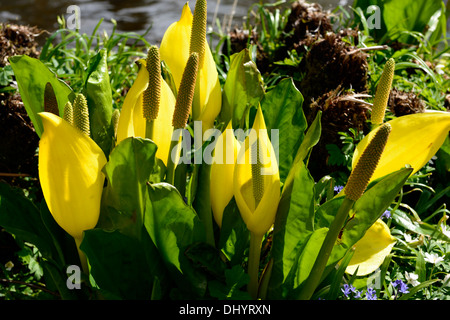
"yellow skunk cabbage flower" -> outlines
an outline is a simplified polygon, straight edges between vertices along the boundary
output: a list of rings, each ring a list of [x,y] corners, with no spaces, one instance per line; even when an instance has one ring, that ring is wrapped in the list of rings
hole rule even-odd
[[[149,72],[147,71],[145,59],[139,60],[140,68],[136,79],[126,96],[122,108],[119,119],[117,131],[117,144],[126,138],[131,136],[136,137],[146,137],[146,126],[147,122],[143,113],[143,98],[144,92],[147,88],[149,79]],[[158,146],[156,157],[160,159],[167,165],[167,160],[169,153],[172,131],[172,119],[176,100],[168,84],[162,78],[161,87],[160,104],[158,113],[158,117],[154,121],[153,140]]]
[[[362,276],[370,274],[380,267],[384,260],[390,253],[396,241],[396,240],[391,234],[388,226],[379,218],[366,232],[364,236],[355,244],[355,251],[349,264],[346,269],[346,273],[353,274],[358,268],[357,275]]]
[[[234,171],[234,183],[233,187],[235,199],[243,219],[246,224],[249,231],[257,235],[264,235],[270,228],[274,222],[275,216],[280,198],[280,180],[276,155],[273,147],[269,139],[261,108],[258,108],[252,129],[240,149]]]
[[[415,173],[423,167],[440,148],[448,135],[450,128],[450,113],[435,111],[416,114],[407,115],[399,117],[387,122],[391,127],[391,131],[384,150],[375,171],[372,176],[371,181],[375,180],[409,165],[413,168],[411,175]],[[354,167],[363,151],[366,147],[368,143],[379,129],[379,127],[370,132],[357,146],[353,155],[352,167]]]
[[[49,209],[56,222],[79,243],[81,242],[83,231],[94,228],[97,224],[100,212],[100,204],[105,176],[101,171],[107,161],[102,149],[89,137],[60,117],[48,112],[39,113],[42,120],[44,129],[39,145],[39,176],[43,194]]]
[[[233,182],[234,170],[240,145],[235,136],[230,121],[228,125],[217,140],[214,150],[214,154],[212,160],[210,178],[210,198],[213,215],[217,224],[221,227],[222,223],[223,213],[225,208],[233,197]]]
[[[216,65],[209,46],[202,31],[201,36],[203,41],[204,53],[199,53],[200,57],[200,62],[197,80],[198,88],[196,88],[196,92],[199,96],[193,106],[192,111],[193,121],[202,121],[203,134],[208,129],[213,127],[215,119],[220,112],[222,103],[222,95]],[[180,20],[170,25],[163,36],[160,48],[160,58],[166,62],[172,74],[178,91],[180,85],[184,69],[190,55],[191,37],[194,18],[187,2],[183,8]],[[206,0],[197,0],[201,9],[206,10]],[[206,21],[200,21],[201,27],[206,29]],[[198,39],[193,38],[199,43]]]

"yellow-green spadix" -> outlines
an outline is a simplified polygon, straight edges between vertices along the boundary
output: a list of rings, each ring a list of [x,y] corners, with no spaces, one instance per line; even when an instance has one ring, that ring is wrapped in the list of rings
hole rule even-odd
[[[120,115],[117,130],[117,144],[126,138],[131,136],[136,137],[146,137],[146,132],[147,121],[144,117],[143,105],[144,93],[148,86],[149,78],[149,73],[147,69],[147,63],[145,59],[138,60],[140,66],[137,77],[125,98]],[[167,165],[166,161],[168,157],[171,139],[172,130],[172,119],[175,106],[175,97],[167,83],[161,78],[159,109],[157,113],[157,118],[153,120],[153,134],[152,139],[158,146],[156,157],[160,159]]]
[[[371,181],[375,180],[409,165],[413,168],[412,174],[416,173],[420,169],[433,157],[442,145],[447,137],[450,129],[450,112],[445,112],[434,111],[402,116],[387,122],[391,127],[391,131],[382,155],[372,176]],[[380,128],[380,126],[370,132],[357,146],[353,156],[352,166],[355,167],[356,163],[369,142]]]
[[[257,111],[252,129],[240,149],[234,170],[234,183],[233,188],[235,199],[242,217],[250,232],[260,236],[266,233],[270,228],[274,221],[280,197],[280,180],[277,159],[274,149],[269,138],[260,106]]]
[[[57,223],[79,243],[82,239],[83,231],[94,228],[99,218],[101,197],[105,178],[102,169],[107,161],[102,149],[88,136],[58,116],[47,112],[38,113],[42,120],[44,129],[39,145],[39,177],[44,197],[51,213]]]

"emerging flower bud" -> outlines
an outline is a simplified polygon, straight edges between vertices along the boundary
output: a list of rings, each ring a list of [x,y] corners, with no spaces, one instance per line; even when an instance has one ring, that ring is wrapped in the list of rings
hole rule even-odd
[[[59,114],[58,103],[52,86],[49,81],[48,83],[47,81],[45,88],[44,95],[44,110],[45,112],[49,112],[59,116]]]

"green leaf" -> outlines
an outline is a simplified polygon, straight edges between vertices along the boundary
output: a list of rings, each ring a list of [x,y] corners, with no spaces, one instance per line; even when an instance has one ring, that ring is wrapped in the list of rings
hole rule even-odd
[[[264,90],[263,81],[255,63],[251,60],[248,48],[231,56],[230,68],[223,89],[223,105],[219,116],[220,120],[226,124],[231,120],[233,128],[244,127],[247,115],[251,107],[258,107],[259,103],[264,95]]]
[[[197,242],[205,242],[205,232],[204,227],[194,210],[190,206],[186,205],[183,199],[175,187],[166,183],[148,184],[146,198],[146,205],[144,225],[153,242],[158,250],[161,257],[167,269],[178,286],[179,290],[186,294],[195,295],[199,297],[203,296],[206,290],[206,278],[193,267],[191,262],[186,257],[185,252],[188,247]]]
[[[222,227],[220,231],[220,237],[218,246],[231,263],[233,265],[241,263],[245,255],[245,251],[249,248],[250,234],[244,221],[241,216],[234,197],[232,199],[224,210],[222,221]]]
[[[153,256],[153,261],[146,260],[146,255],[149,251],[137,239],[124,235],[118,231],[110,232],[100,229],[93,229],[85,231],[82,243],[80,247],[85,253],[89,260],[91,277],[93,277],[97,286],[102,292],[107,291],[107,298],[134,299],[147,299],[151,298],[153,277],[152,264],[154,269],[158,261],[158,257],[155,250]]]
[[[129,137],[117,145],[112,151],[108,162],[103,169],[108,183],[102,195],[102,207],[99,226],[113,230],[118,229],[127,234],[133,234],[139,237],[143,223],[143,218],[145,206],[146,192],[146,186],[147,182],[158,182],[157,168],[155,158],[157,147],[151,140],[146,139]]]
[[[0,181],[0,225],[9,232],[19,237],[25,241],[32,243],[40,250],[44,257],[49,258],[55,255],[52,246],[52,239],[41,219],[41,216],[38,208],[28,199],[23,195],[19,189],[14,189],[7,184]]]
[[[291,190],[284,192],[281,198],[274,224],[272,253],[273,257],[273,266],[271,279],[269,284],[268,293],[269,297],[275,298],[279,298],[291,289],[287,279],[289,274],[297,272],[293,270],[297,265],[298,261],[302,251],[308,239],[314,231],[313,229],[314,209],[314,181],[303,162],[298,163],[293,179],[293,183],[289,186]]]
[[[297,151],[304,138],[304,132],[307,126],[306,119],[303,112],[303,96],[294,85],[293,80],[290,78],[283,80],[274,88],[266,94],[261,102],[261,106],[269,136],[275,148],[275,152],[279,155],[278,161],[281,181],[284,182],[288,174],[293,162]],[[275,138],[272,134],[272,129],[276,130],[278,140],[275,143]]]
[[[328,266],[334,266],[346,253],[355,243],[363,237],[365,233],[385,211],[390,205],[395,198],[409,176],[413,168],[405,168],[386,176],[367,190],[355,203],[350,213],[351,217],[343,229],[341,238],[338,245],[335,246],[328,262]]]
[[[410,231],[420,234],[426,235],[431,237],[437,240],[442,240],[450,243],[450,237],[443,233],[440,227],[436,226],[420,221],[412,221],[408,214],[401,210],[398,209],[391,213],[393,221],[398,225]]]
[[[18,55],[9,58],[10,63],[14,72],[18,85],[19,91],[27,113],[31,120],[39,137],[40,137],[43,131],[43,126],[40,118],[37,114],[44,111],[44,93],[47,81],[52,85],[57,100],[60,115],[63,115],[64,106],[68,100],[73,101],[75,95],[70,87],[65,83],[57,78],[57,75],[50,70],[46,65],[39,60],[31,57]]]
[[[106,156],[108,156],[112,145],[112,141],[114,133],[114,129],[111,123],[112,113],[113,110],[112,105],[113,100],[108,71],[107,60],[107,53],[106,49],[102,49],[89,61],[89,65],[87,71],[86,70],[87,76],[84,86],[84,93],[88,102],[90,125],[91,135],[93,139],[101,148],[104,152]]]
[[[180,256],[185,248],[197,241],[205,241],[205,236],[203,227],[195,212],[191,207],[187,206],[176,188],[166,183],[158,183],[147,186],[147,200],[144,225],[153,241],[160,252],[164,260],[181,271]]]
[[[397,0],[393,1],[375,0],[358,0],[353,3],[353,8],[361,8],[367,20],[371,20],[376,23],[376,13],[369,14],[368,8],[372,5],[376,5],[381,18],[379,29],[375,28],[369,28],[371,35],[378,41],[397,40],[401,42],[411,43],[415,41],[413,37],[409,36],[407,32],[425,32],[427,25],[432,17],[441,7],[442,0]]]

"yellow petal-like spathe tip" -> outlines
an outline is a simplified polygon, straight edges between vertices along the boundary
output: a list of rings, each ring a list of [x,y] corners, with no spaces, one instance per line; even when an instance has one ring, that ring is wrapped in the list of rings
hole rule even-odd
[[[210,198],[213,215],[217,224],[221,227],[224,209],[233,197],[233,183],[234,169],[240,145],[236,139],[230,122],[226,128],[222,133],[217,140],[214,152],[213,161],[211,165],[210,182]]]
[[[39,144],[39,177],[43,193],[49,209],[56,222],[68,233],[76,239],[80,240],[84,231],[95,227],[99,218],[101,197],[105,178],[102,169],[107,161],[102,149],[89,137],[59,117],[51,113],[44,112],[39,114],[43,123],[44,131]]]
[[[135,109],[138,104],[139,97],[141,97],[147,86],[149,77],[148,72],[146,69],[145,64],[146,64],[145,59],[140,59],[138,63],[139,63],[139,69],[137,77],[135,81],[128,92],[123,103],[119,119],[117,131],[117,145],[123,140],[128,137],[135,136],[134,116],[133,115]],[[142,105],[142,102],[139,104]],[[145,134],[145,127],[144,132]]]
[[[183,8],[180,20],[171,24],[164,34],[160,48],[160,57],[169,66],[177,88],[178,89],[180,85],[184,69],[189,58],[190,39],[191,37],[193,16],[187,2]],[[198,92],[200,96],[198,105],[192,106],[197,110],[192,110],[192,114],[195,115],[194,121],[202,121],[202,129],[203,133],[207,130],[213,127],[215,119],[220,112],[222,103],[222,94],[216,66],[213,56],[208,43],[206,44],[203,62],[199,67],[198,76],[198,82],[200,86]]]
[[[362,276],[370,274],[380,267],[387,255],[389,255],[396,241],[396,240],[391,234],[389,228],[382,220],[378,219],[367,231],[363,237],[355,244],[355,251],[349,264],[346,269],[346,273],[353,274],[358,269],[357,276]]]
[[[258,108],[253,127],[240,149],[234,171],[234,182],[233,189],[235,198],[242,217],[249,230],[255,234],[262,235],[268,231],[274,222],[275,216],[280,198],[280,180],[276,155],[268,136],[261,108]],[[261,174],[260,178],[263,186],[263,194],[258,204],[254,192],[254,187],[253,183],[255,180],[252,175],[251,150],[252,141],[257,139],[260,146],[261,154]]]
[[[178,90],[180,84],[185,66],[189,57],[190,40],[192,27],[193,16],[188,3],[186,3],[183,7],[180,20],[171,24],[166,31],[163,36],[160,47],[160,54],[161,60],[164,60],[170,69]]]
[[[442,145],[448,135],[450,128],[450,113],[434,111],[423,113],[407,115],[396,118],[388,122],[391,126],[391,131],[382,155],[375,171],[371,179],[373,181],[388,174],[398,170],[409,164],[413,169],[412,174],[416,173],[419,170],[432,158]],[[354,153],[352,167],[354,167],[363,151],[379,128],[371,131],[358,145]]]

